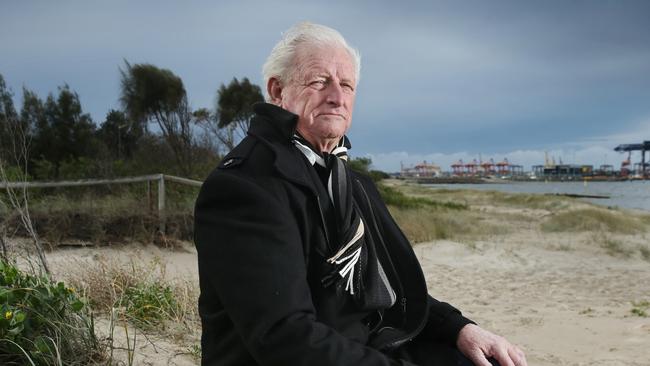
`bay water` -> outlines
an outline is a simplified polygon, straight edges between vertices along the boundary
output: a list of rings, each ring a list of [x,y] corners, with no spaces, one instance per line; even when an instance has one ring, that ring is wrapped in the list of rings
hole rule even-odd
[[[580,198],[599,205],[634,209],[638,209],[650,212],[650,181],[621,181],[617,182],[513,182],[477,184],[423,184],[432,189],[462,189],[489,190],[513,193],[558,194],[568,194],[587,195],[610,196],[606,199],[598,198]]]

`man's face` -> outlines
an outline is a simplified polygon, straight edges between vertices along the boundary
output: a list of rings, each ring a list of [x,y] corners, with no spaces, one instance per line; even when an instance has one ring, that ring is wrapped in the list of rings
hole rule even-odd
[[[283,88],[280,106],[289,111],[299,116],[297,131],[317,148],[322,150],[331,148],[345,133],[350,126],[354,104],[356,87],[355,68],[352,58],[344,48],[332,48],[310,47],[297,50],[296,69],[291,79]]]

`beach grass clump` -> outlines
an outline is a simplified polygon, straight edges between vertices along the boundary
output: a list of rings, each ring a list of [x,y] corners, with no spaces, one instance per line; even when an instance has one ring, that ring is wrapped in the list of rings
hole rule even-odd
[[[556,211],[568,206],[570,198],[551,196],[553,195],[517,193],[504,193],[500,192],[499,200],[505,204],[519,207],[539,209],[545,209],[549,211]]]
[[[447,239],[454,240],[469,240],[505,234],[509,231],[506,227],[485,220],[479,213],[468,210],[463,211],[451,210],[442,210],[429,207],[423,207],[415,209],[389,206],[390,212],[408,239],[413,244],[427,241]]]
[[[461,202],[466,206],[483,206],[506,207],[512,207],[524,209],[542,209],[553,212],[567,208],[576,200],[572,198],[552,195],[521,193],[511,193],[494,190],[460,189],[438,188],[410,186],[400,186],[400,189],[410,194],[422,197],[438,200],[443,200],[455,202]]]
[[[164,263],[157,259],[144,263],[133,261],[129,263],[122,263],[110,260],[100,259],[92,263],[80,261],[74,265],[75,269],[66,274],[72,284],[76,284],[89,300],[94,309],[103,313],[112,314],[116,308],[124,318],[140,328],[145,330],[158,329],[164,329],[169,322],[186,326],[186,328],[196,327],[199,321],[196,305],[198,297],[198,289],[195,283],[189,280],[185,281],[169,281],[166,276],[166,267]]]
[[[147,283],[140,283],[136,286],[127,288],[124,292],[120,300],[121,304],[125,309],[125,313],[128,318],[141,327],[150,327],[160,325],[164,320],[177,318],[180,308],[176,299],[173,289],[170,285],[160,281],[154,281]]]
[[[471,210],[465,198],[466,191],[448,190],[434,190],[422,187],[405,185],[395,186],[390,186],[379,184],[379,190],[393,217],[411,243],[416,243],[442,239],[459,240],[471,240],[496,235],[500,235],[508,232],[507,227],[495,222],[476,210]]]
[[[645,246],[639,246],[639,251],[640,253],[642,258],[647,261],[650,261],[650,248],[649,248]]]
[[[634,253],[633,249],[627,247],[623,241],[613,238],[610,236],[602,233],[592,235],[592,240],[597,243],[598,243],[600,247],[604,249],[609,255],[627,258],[631,257]]]
[[[438,201],[423,197],[409,196],[397,189],[380,183],[377,187],[378,187],[380,194],[386,205],[406,209],[413,209],[425,207],[429,207],[456,210],[465,210],[468,208],[467,204],[448,201]]]
[[[633,307],[630,312],[635,315],[641,317],[648,317],[650,312],[650,302],[648,301],[640,301],[636,302],[632,302]]]
[[[486,205],[506,207],[512,207],[526,209],[541,209],[553,212],[569,207],[574,200],[573,198],[544,194],[518,193],[503,192],[494,190],[487,190],[483,191],[475,190],[466,190],[465,197],[475,204],[482,205]]]
[[[68,287],[62,282],[53,282],[47,276],[27,273],[19,269],[15,264],[5,260],[0,260],[0,365],[85,365],[102,360],[104,352],[95,335],[93,318],[85,302],[72,287]]]
[[[448,239],[454,237],[454,230],[457,226],[453,220],[447,220],[438,212],[427,209],[420,208],[416,209],[408,209],[389,206],[392,215],[405,235],[411,243],[416,243],[442,239]]]
[[[628,215],[618,211],[595,208],[586,208],[557,213],[552,216],[541,224],[541,230],[548,232],[578,232],[587,231],[619,233],[625,233],[632,234],[646,231],[646,226],[634,216]]]
[[[638,215],[639,220],[642,224],[648,228],[650,228],[650,215],[646,214],[642,214]]]

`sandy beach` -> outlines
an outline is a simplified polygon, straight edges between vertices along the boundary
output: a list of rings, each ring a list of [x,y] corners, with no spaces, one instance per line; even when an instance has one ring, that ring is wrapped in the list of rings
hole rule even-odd
[[[650,301],[650,263],[644,259],[615,257],[590,245],[590,234],[552,235],[522,231],[491,241],[480,241],[471,245],[450,241],[439,241],[416,244],[415,250],[422,264],[431,294],[462,309],[466,315],[484,327],[503,335],[526,350],[530,365],[650,365],[650,318],[632,314],[633,302]],[[171,279],[197,279],[195,251],[188,242],[182,249],[171,251],[152,246],[135,245],[109,248],[87,248],[60,250],[50,253],[50,260],[63,278],[71,261],[83,260],[92,262],[110,259],[124,261],[140,261],[144,263],[157,260],[165,264],[166,276]],[[138,338],[134,362],[143,365],[192,365],[198,362],[188,354],[188,348],[198,341],[199,329],[176,343],[156,333]],[[120,326],[115,332],[116,343],[125,342],[124,331]],[[646,236],[639,236],[637,240],[645,240]]]
[[[547,366],[556,365],[650,366],[650,239],[648,213],[602,208],[578,201],[555,198],[545,199],[498,195],[488,199],[486,193],[443,191],[431,194],[416,188],[406,188],[414,196],[425,194],[442,201],[463,199],[469,204],[468,209],[440,211],[445,219],[455,218],[479,227],[474,234],[454,236],[415,244],[414,249],[423,267],[430,293],[440,300],[451,303],[483,327],[507,338],[526,350],[529,365]],[[198,289],[196,250],[191,242],[181,242],[172,249],[136,243],[109,246],[65,247],[48,252],[48,258],[57,279],[65,280],[79,278],[86,271],[108,266],[143,267],[148,275],[157,276],[171,284],[182,283]],[[97,316],[97,330],[101,339],[113,341],[113,359],[127,364],[129,350],[134,348],[133,365],[198,365],[199,324],[195,321],[183,324],[168,324],[163,328],[144,331],[118,321],[111,332],[109,316],[105,314]],[[563,231],[546,230],[543,225],[576,212],[602,218],[597,230],[586,229]],[[604,225],[609,221],[613,227],[610,231]],[[413,216],[401,216],[398,221]]]
[[[650,265],[646,260],[614,259],[609,255],[584,251],[579,248],[572,250],[559,250],[553,249],[562,238],[523,238],[514,238],[499,243],[481,242],[475,250],[461,244],[450,242],[425,243],[415,247],[425,271],[430,293],[459,307],[467,316],[486,328],[505,336],[526,350],[529,365],[650,365],[650,319],[632,315],[633,303],[650,297]]]

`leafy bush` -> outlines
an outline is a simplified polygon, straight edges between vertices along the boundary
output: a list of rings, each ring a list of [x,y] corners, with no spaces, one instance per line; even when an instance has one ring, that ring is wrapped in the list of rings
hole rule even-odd
[[[98,160],[85,157],[80,157],[78,158],[70,158],[63,160],[60,164],[58,172],[58,179],[89,179],[99,177],[103,175],[100,168]]]
[[[388,173],[378,170],[369,170],[368,174],[374,182],[378,182],[384,179],[386,179],[390,178],[390,175]]]
[[[42,365],[84,365],[101,357],[100,346],[95,336],[93,320],[82,299],[78,297],[74,289],[66,287],[63,282],[53,283],[46,277],[24,273],[13,264],[0,259],[0,364],[7,365],[33,364]]]
[[[382,171],[378,170],[371,170],[372,160],[366,157],[358,157],[349,160],[348,163],[350,169],[356,172],[370,177],[374,182],[378,182],[384,179],[390,178],[390,175]]]

